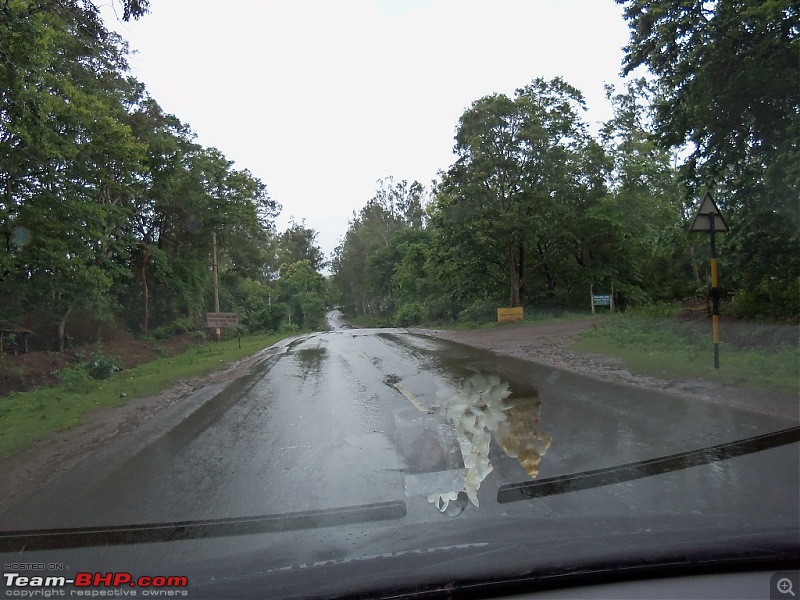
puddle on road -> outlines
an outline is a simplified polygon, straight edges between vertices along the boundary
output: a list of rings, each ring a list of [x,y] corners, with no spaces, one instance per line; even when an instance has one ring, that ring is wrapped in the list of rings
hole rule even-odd
[[[482,483],[494,468],[490,459],[490,447],[492,438],[507,456],[517,461],[532,479],[538,478],[540,462],[552,443],[552,437],[541,429],[541,403],[535,390],[527,389],[513,393],[507,381],[496,375],[473,372],[472,376],[444,386],[436,394],[440,404],[427,414],[410,408],[395,412],[400,449],[407,467],[406,494],[422,495],[441,512],[459,514],[469,502],[479,507],[478,492]]]

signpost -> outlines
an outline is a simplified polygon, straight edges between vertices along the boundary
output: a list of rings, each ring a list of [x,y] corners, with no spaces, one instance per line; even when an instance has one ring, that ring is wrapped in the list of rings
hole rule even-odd
[[[207,327],[211,329],[229,328],[238,326],[238,317],[237,313],[210,312],[206,314],[207,323]]]
[[[690,225],[689,232],[706,232],[710,233],[711,268],[712,329],[714,356],[714,368],[719,370],[719,304],[718,271],[715,234],[718,232],[723,233],[729,232],[729,228],[709,191],[706,193]]]
[[[514,308],[497,308],[497,319],[498,323],[521,321],[523,320],[523,307],[516,307]]]
[[[591,308],[592,314],[596,314],[595,307],[600,306],[608,306],[611,313],[614,312],[614,289],[612,284],[610,294],[595,294],[593,290],[593,285],[590,286]]]

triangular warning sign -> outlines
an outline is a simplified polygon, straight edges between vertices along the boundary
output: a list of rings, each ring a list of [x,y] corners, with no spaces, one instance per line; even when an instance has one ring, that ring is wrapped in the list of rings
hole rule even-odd
[[[711,220],[713,219],[715,232],[728,232],[729,228],[722,215],[720,210],[711,196],[710,192],[707,191],[693,219],[689,229],[690,232],[711,232]]]

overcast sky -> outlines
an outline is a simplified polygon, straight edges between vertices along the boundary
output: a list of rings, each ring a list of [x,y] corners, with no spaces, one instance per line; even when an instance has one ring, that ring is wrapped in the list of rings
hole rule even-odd
[[[152,11],[138,22],[122,23],[105,7],[106,26],[119,32],[137,53],[130,60],[133,72],[164,109],[191,125],[202,145],[217,147],[240,168],[247,168],[266,184],[270,195],[284,207],[277,226],[283,230],[292,216],[319,231],[318,241],[328,257],[347,228],[348,219],[373,196],[377,180],[388,176],[427,184],[454,162],[453,139],[458,118],[474,100],[495,92],[509,94],[537,77],[561,77],[584,93],[589,109],[585,119],[592,125],[610,117],[611,109],[604,96],[604,83],[618,84],[623,47],[629,37],[621,8],[612,0],[151,0]]]

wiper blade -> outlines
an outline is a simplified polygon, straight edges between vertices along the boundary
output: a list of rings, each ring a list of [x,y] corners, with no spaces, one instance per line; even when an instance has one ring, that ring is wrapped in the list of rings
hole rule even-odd
[[[38,550],[164,542],[263,533],[270,533],[399,519],[405,517],[407,513],[405,501],[389,501],[348,507],[258,516],[143,524],[0,532],[0,552],[17,552]]]
[[[538,480],[504,485],[499,488],[497,496],[498,503],[507,503],[560,494],[604,486],[703,465],[786,445],[800,441],[800,426],[763,435],[671,455],[604,468]]]

